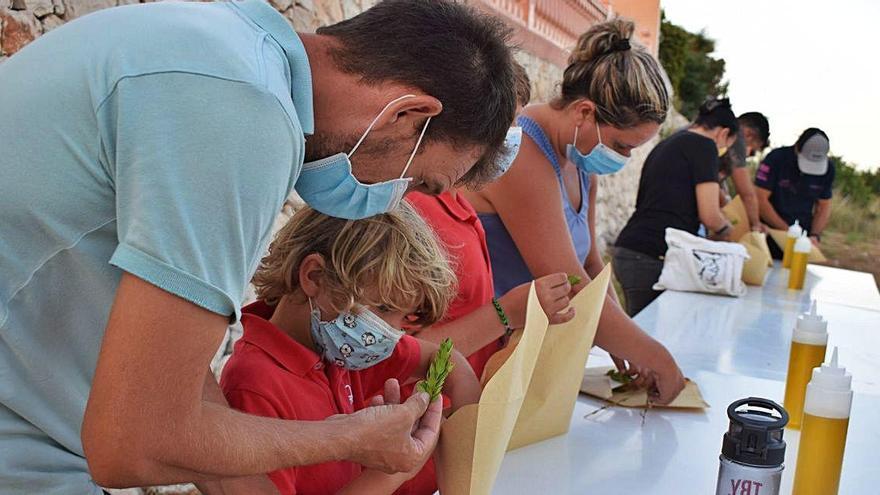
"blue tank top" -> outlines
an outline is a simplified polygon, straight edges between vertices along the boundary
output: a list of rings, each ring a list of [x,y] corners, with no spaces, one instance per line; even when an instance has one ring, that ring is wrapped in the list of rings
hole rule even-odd
[[[580,180],[581,204],[580,211],[575,211],[571,204],[564,183],[560,163],[550,142],[543,130],[536,122],[525,116],[520,116],[517,121],[525,134],[534,141],[554,168],[559,183],[562,199],[562,206],[571,238],[580,263],[583,265],[590,250],[591,242],[588,221],[590,175],[578,169]],[[534,279],[508,231],[498,215],[493,213],[478,214],[486,233],[492,268],[495,296],[499,297],[518,285]]]

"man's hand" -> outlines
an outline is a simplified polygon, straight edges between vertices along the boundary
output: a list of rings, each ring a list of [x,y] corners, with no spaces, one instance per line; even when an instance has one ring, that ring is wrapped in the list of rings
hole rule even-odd
[[[339,423],[340,428],[346,428],[350,436],[356,439],[357,449],[349,459],[362,465],[388,473],[409,472],[418,469],[424,464],[435,448],[438,439],[442,414],[442,401],[438,399],[430,404],[428,395],[421,392],[414,394],[403,404],[398,404],[400,397],[399,386],[395,379],[385,383],[385,393],[382,399],[374,399],[374,404],[382,404],[366,408],[351,415],[333,417],[327,421]]]

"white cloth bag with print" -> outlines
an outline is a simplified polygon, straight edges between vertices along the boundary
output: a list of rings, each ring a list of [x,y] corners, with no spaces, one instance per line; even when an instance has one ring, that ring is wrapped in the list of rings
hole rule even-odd
[[[668,246],[661,275],[657,283],[653,286],[654,290],[672,290],[698,292],[736,296],[745,295],[746,287],[741,278],[745,260],[749,259],[748,252],[742,244],[729,242],[718,242],[699,237],[677,229],[667,228],[665,232],[665,239]]]

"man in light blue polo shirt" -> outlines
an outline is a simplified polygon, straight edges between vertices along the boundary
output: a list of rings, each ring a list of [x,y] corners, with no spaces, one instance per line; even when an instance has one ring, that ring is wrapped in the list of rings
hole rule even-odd
[[[240,3],[164,3],[115,8],[85,16],[45,35],[0,65],[0,494],[101,493],[98,485],[119,487],[251,476],[290,466],[345,459],[388,471],[411,470],[426,458],[436,441],[440,407],[420,395],[400,405],[378,407],[323,422],[291,422],[244,415],[227,408],[207,367],[229,321],[237,319],[244,289],[266,244],[274,216],[293,188],[323,212],[354,219],[389,209],[407,189],[439,192],[460,181],[475,182],[495,174],[494,165],[515,109],[514,78],[505,30],[499,23],[451,1],[387,0],[358,16],[310,35],[297,35],[269,5],[253,0]],[[254,477],[247,493],[275,490],[263,477]]]

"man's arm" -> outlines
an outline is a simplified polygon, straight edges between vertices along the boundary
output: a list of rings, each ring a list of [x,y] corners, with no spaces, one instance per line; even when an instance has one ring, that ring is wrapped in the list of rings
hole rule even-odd
[[[789,225],[785,221],[776,211],[770,202],[771,191],[758,186],[756,189],[758,200],[761,219],[772,228],[783,230],[788,229]]]
[[[224,334],[227,318],[203,309],[126,273],[122,276],[108,322],[82,427],[82,441],[91,475],[100,485],[112,487],[164,484],[260,474],[287,467],[344,459],[389,471],[409,471],[423,456],[424,452],[433,449],[439,429],[439,416],[427,413],[416,432],[411,429],[429,405],[425,394],[415,394],[405,404],[367,408],[353,415],[336,417],[320,422],[289,421],[247,415],[203,398],[209,363]]]
[[[265,474],[240,478],[230,478],[197,482],[196,486],[203,495],[216,495],[239,494],[245,495],[254,494],[275,495],[279,493],[275,486]],[[228,407],[228,404],[213,374],[209,372],[205,377],[203,392],[203,400],[209,402]]]
[[[732,178],[736,189],[736,193],[740,196],[744,204],[752,230],[757,230],[761,228],[758,199],[747,167],[735,167],[732,172]]]
[[[811,231],[809,232],[810,236],[820,236],[824,231],[830,219],[832,207],[832,199],[821,199],[817,201],[815,208]]]

